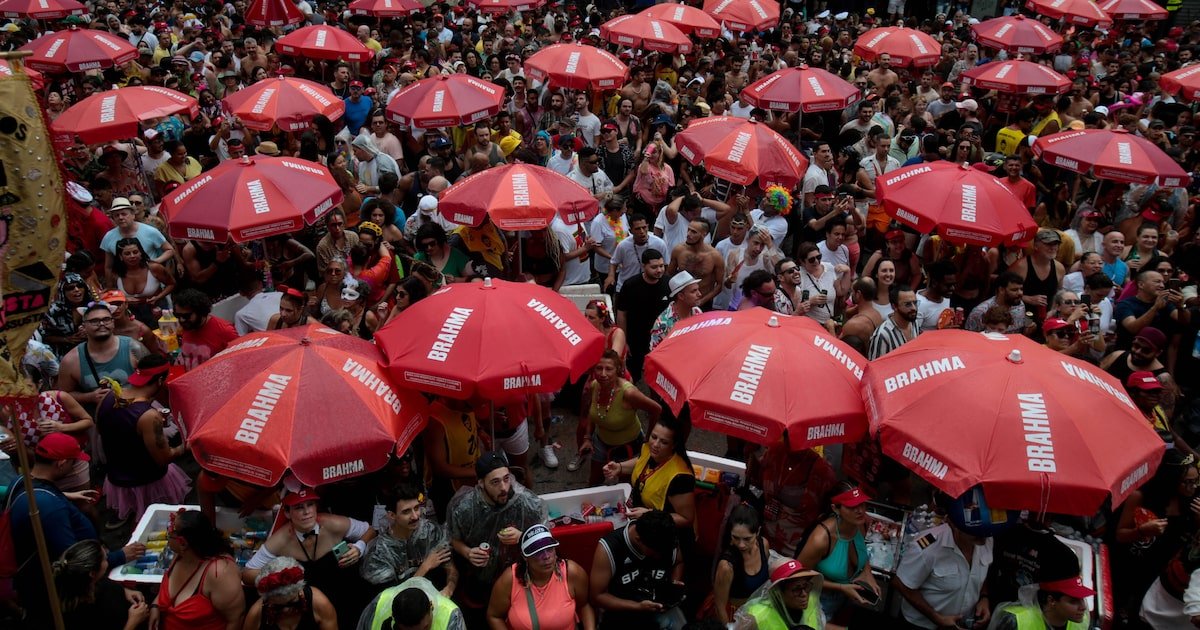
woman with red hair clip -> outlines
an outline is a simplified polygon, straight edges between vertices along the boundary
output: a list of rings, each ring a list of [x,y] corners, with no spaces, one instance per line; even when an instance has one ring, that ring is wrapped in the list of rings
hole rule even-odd
[[[333,630],[338,627],[335,609],[327,597],[319,590],[306,584],[304,568],[294,558],[282,556],[269,561],[261,570],[255,581],[255,586],[260,596],[247,613],[243,628],[247,630],[270,629],[323,630]]]

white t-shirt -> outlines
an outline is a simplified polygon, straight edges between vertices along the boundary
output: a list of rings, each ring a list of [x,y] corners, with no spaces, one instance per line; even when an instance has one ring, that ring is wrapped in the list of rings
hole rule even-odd
[[[279,312],[279,306],[282,293],[278,292],[267,293],[263,292],[256,295],[249,300],[247,304],[237,311],[234,318],[235,327],[239,335],[243,335],[253,332],[260,332],[266,330],[271,317]]]
[[[567,177],[584,187],[587,191],[593,195],[613,192],[614,185],[608,175],[602,170],[598,169],[593,175],[589,176],[582,174],[578,165],[567,174]]]
[[[943,311],[951,308],[949,298],[945,297],[939,302],[933,302],[925,296],[918,292],[917,296],[918,322],[921,332],[925,332],[937,329],[938,321]]]
[[[728,237],[715,244],[716,248],[726,262],[726,275],[733,268],[729,266],[729,261],[736,255],[738,259],[743,255],[746,245],[746,239],[744,237],[741,244],[734,244]],[[725,287],[722,283],[722,289],[714,299],[713,304],[714,310],[725,310],[728,306],[733,292],[733,288]]]
[[[602,212],[592,220],[589,230],[591,236],[602,248],[611,253],[615,251],[617,244],[615,232],[609,224],[607,216]],[[607,274],[611,264],[610,259],[600,255],[593,255],[593,263],[596,271],[602,274]],[[621,226],[628,238],[632,238],[627,218],[623,215],[620,220]]]
[[[577,134],[581,136],[587,146],[596,147],[596,137],[600,134],[601,128],[601,120],[594,114],[590,112],[586,114],[581,114],[577,126],[578,127]]]
[[[836,293],[835,288],[836,274],[834,270],[834,265],[828,262],[822,261],[823,271],[819,278],[809,274],[806,268],[801,267],[799,288],[801,293],[808,290],[810,298],[824,291],[827,298],[826,304],[820,306],[814,305],[805,315],[823,324],[829,320],[836,305]]]
[[[1075,254],[1079,257],[1088,252],[1103,252],[1103,237],[1105,236],[1098,231],[1093,233],[1090,237],[1085,238],[1079,233],[1077,229],[1070,229],[1065,232],[1073,241],[1075,245]]]
[[[818,185],[829,185],[829,173],[814,163],[807,168],[803,181],[802,188],[802,193],[813,193]],[[833,173],[835,187],[837,182],[837,174],[835,170]]]
[[[563,175],[567,175],[576,167],[578,160],[577,154],[573,152],[569,158],[563,158],[560,151],[555,151],[548,160],[547,168]]]
[[[590,280],[590,268],[586,257],[581,261],[577,256],[563,261],[566,270],[564,275],[563,286],[568,286],[584,284]],[[576,249],[575,226],[569,226],[556,215],[551,226],[558,239],[561,251],[564,255]]]
[[[822,263],[831,263],[834,265],[845,265],[849,266],[850,256],[848,247],[844,244],[839,246],[836,252],[828,249],[827,245],[827,241],[823,240],[817,244],[818,249],[822,256]]]
[[[778,214],[773,217],[766,217],[762,209],[755,209],[750,212],[750,216],[754,223],[765,227],[770,233],[774,241],[774,246],[777,248],[781,246],[788,230],[788,226],[786,218]]]
[[[754,106],[749,104],[744,104],[739,100],[735,100],[729,109],[730,115],[745,119],[749,119],[750,115],[754,108]]]
[[[616,290],[619,292],[625,282],[642,272],[642,264],[641,257],[647,250],[652,249],[659,251],[666,261],[668,252],[665,242],[655,234],[648,234],[647,244],[641,245],[636,244],[633,237],[627,238],[617,245],[613,255],[612,263],[619,266],[616,284]]]

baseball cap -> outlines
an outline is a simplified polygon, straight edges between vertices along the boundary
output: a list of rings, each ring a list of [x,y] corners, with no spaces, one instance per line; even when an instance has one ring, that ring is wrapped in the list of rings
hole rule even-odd
[[[509,466],[509,462],[503,452],[499,451],[489,451],[481,456],[475,463],[475,470],[477,478],[482,480],[490,473],[500,468],[504,468]]]
[[[602,127],[602,131],[619,131],[619,126],[612,122],[606,122]]]
[[[152,128],[144,131],[143,135],[146,140],[152,140],[156,138],[161,135],[157,130]]]
[[[1127,389],[1154,390],[1159,390],[1163,388],[1161,383],[1152,372],[1146,371],[1135,371],[1127,379],[1125,385]]]
[[[547,549],[556,547],[560,544],[545,525],[539,524],[535,524],[526,530],[523,534],[520,540],[520,547],[522,555],[527,558],[531,557]]]
[[[809,577],[819,575],[818,571],[808,569],[797,560],[793,559],[789,559],[774,569],[771,573],[771,579],[773,583],[778,583],[784,580],[802,577]]]
[[[1035,240],[1040,243],[1061,243],[1062,239],[1057,231],[1050,229],[1040,229],[1035,236]]]
[[[194,51],[189,55],[188,59],[193,62],[198,63],[204,60],[205,54],[199,51]]]
[[[670,296],[673,298],[686,287],[693,284],[697,284],[701,281],[686,271],[680,271],[671,278],[669,282]]]
[[[446,148],[452,146],[452,142],[447,138],[443,136],[438,136],[431,140],[430,144],[431,148],[435,149],[439,149]]]
[[[1098,114],[1106,117],[1109,115],[1109,111],[1108,107],[1100,105],[1094,108],[1093,111]]]
[[[1135,339],[1141,339],[1158,350],[1162,350],[1166,347],[1167,339],[1164,333],[1156,327],[1148,326],[1142,329],[1135,337]]]
[[[349,87],[354,88],[360,88],[364,87],[364,85],[361,81],[357,80],[354,80],[349,83]]]
[[[1059,318],[1048,318],[1043,324],[1043,333],[1049,333],[1053,331],[1069,327],[1072,326],[1066,320]]]
[[[1089,210],[1086,210],[1080,213],[1081,218],[1088,219],[1100,219],[1103,215],[1100,211],[1093,209]]]
[[[138,368],[129,376],[127,380],[129,384],[135,387],[140,387],[145,385],[158,376],[169,372],[171,364],[165,363],[161,365],[144,369]]]
[[[64,433],[51,433],[42,437],[35,448],[35,453],[40,457],[52,460],[73,460],[90,461],[90,457],[82,449],[78,440]]]
[[[956,104],[956,108],[974,112],[979,110],[979,106],[976,100],[972,99],[966,99]]]
[[[955,86],[952,82],[946,81],[940,86],[943,88],[955,88]]]
[[[830,502],[845,507],[856,507],[870,501],[871,497],[857,487],[850,489],[832,497]]]
[[[314,488],[302,487],[299,490],[285,494],[282,498],[281,502],[283,507],[288,508],[293,507],[308,502],[318,501],[320,498]]]
[[[899,229],[891,229],[885,233],[885,241],[890,241],[895,239],[904,238],[904,232]]]
[[[1041,590],[1057,593],[1081,599],[1085,599],[1091,597],[1095,594],[1094,590],[1084,585],[1081,577],[1077,576],[1076,577],[1040,583],[1038,588]]]
[[[100,301],[110,304],[126,303],[128,301],[126,295],[123,291],[114,289],[103,292],[99,297]]]

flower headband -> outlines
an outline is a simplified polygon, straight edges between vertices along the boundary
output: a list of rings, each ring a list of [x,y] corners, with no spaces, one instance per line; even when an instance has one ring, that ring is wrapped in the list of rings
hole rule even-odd
[[[302,567],[298,566],[292,566],[262,577],[256,584],[256,588],[260,593],[264,594],[277,589],[299,583],[304,579],[304,571]]]
[[[382,237],[383,231],[379,225],[369,221],[364,221],[358,225],[358,231],[361,232],[364,230],[369,231],[376,235],[376,237]]]

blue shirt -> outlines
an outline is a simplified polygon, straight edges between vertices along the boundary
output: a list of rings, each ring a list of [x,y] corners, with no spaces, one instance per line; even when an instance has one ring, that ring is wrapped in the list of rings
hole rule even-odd
[[[1118,288],[1123,286],[1128,276],[1128,265],[1122,260],[1118,259],[1111,263],[1103,263],[1102,270],[1113,282]]]
[[[167,242],[162,233],[153,226],[138,222],[136,226],[135,238],[139,241],[143,249],[152,261],[164,253],[163,245]],[[105,234],[100,244],[101,249],[111,255],[117,256],[116,243],[123,238],[120,234],[119,229],[114,227]]]
[[[347,126],[348,130],[352,136],[357,136],[362,127],[365,125],[371,110],[373,102],[370,98],[364,96],[360,96],[356,104],[351,96],[344,99],[345,107],[344,119]]]

